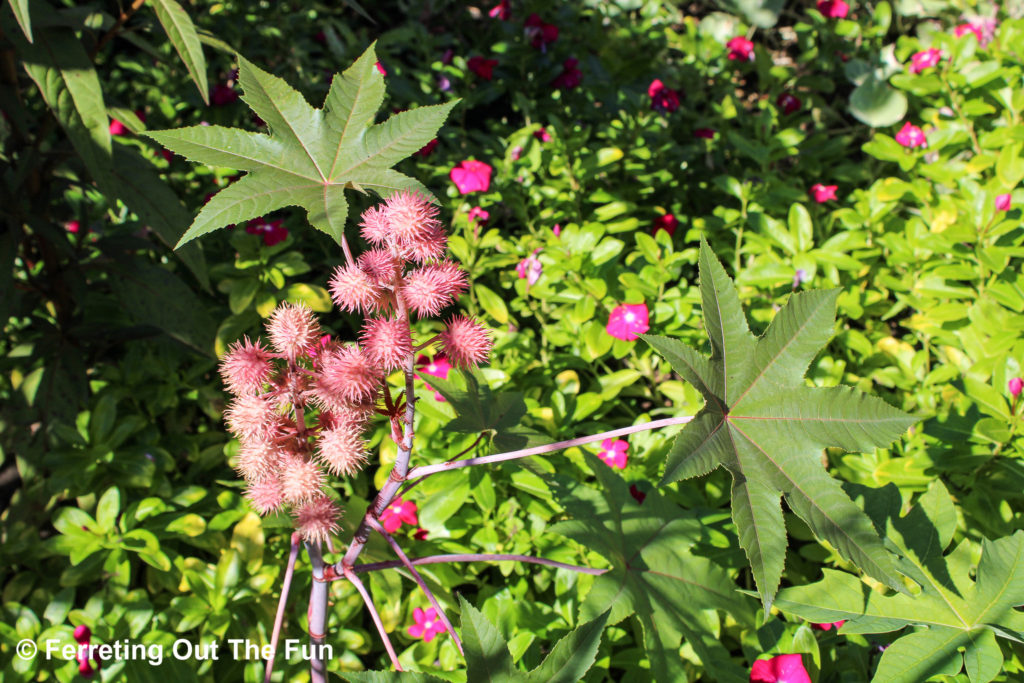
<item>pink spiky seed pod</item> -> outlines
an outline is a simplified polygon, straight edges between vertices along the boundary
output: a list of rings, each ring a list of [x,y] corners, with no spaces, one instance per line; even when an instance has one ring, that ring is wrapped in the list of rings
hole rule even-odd
[[[424,233],[419,239],[407,242],[404,246],[402,252],[405,257],[418,263],[426,263],[441,259],[444,255],[447,245],[447,236],[443,228],[439,225]]]
[[[355,264],[337,267],[329,283],[329,289],[332,299],[342,311],[353,312],[371,312],[377,309],[380,303],[381,288],[373,278]]]
[[[278,510],[283,506],[285,501],[281,481],[275,476],[258,482],[250,483],[246,489],[245,496],[256,511],[262,516]]]
[[[247,482],[256,483],[276,475],[280,465],[280,449],[274,442],[266,439],[258,439],[250,441],[244,441],[239,451],[236,463],[236,470]]]
[[[361,234],[367,241],[376,246],[382,246],[388,243],[389,238],[391,234],[388,217],[387,213],[382,206],[373,206],[364,211],[361,217]]]
[[[383,210],[387,217],[393,244],[404,244],[418,241],[424,236],[442,227],[437,217],[440,208],[430,202],[419,192],[399,191],[387,198]]]
[[[342,513],[333,500],[322,494],[294,508],[292,512],[295,519],[296,528],[304,540],[315,543],[325,543],[331,534],[335,533],[339,528],[337,522]]]
[[[321,335],[320,326],[313,311],[304,304],[298,303],[282,302],[276,309],[267,323],[267,329],[273,347],[290,361],[294,361],[298,356],[317,343]]]
[[[397,318],[377,318],[366,320],[360,338],[364,351],[369,358],[385,370],[390,370],[400,367],[405,360],[412,352],[412,341],[407,321]]]
[[[400,265],[393,254],[388,249],[371,249],[360,255],[357,259],[358,266],[371,278],[378,284],[384,286],[391,285],[399,273]]]
[[[420,317],[434,317],[454,299],[428,267],[416,270],[406,274],[404,278],[400,293],[406,305]]]
[[[444,352],[451,364],[461,368],[476,366],[486,361],[493,343],[488,330],[475,320],[464,316],[460,315],[452,318],[449,322],[446,329],[439,335]]]
[[[282,458],[280,478],[285,503],[293,505],[300,504],[313,498],[319,494],[325,482],[324,474],[316,463],[301,456],[294,456]]]
[[[254,440],[266,434],[275,422],[276,415],[272,404],[258,395],[239,397],[230,404],[224,415],[229,430],[237,437],[248,440]]]
[[[236,396],[256,394],[262,391],[264,385],[270,380],[273,369],[270,353],[260,345],[259,340],[254,343],[247,337],[230,345],[228,352],[221,361],[219,371],[229,391]]]
[[[317,447],[317,455],[326,468],[333,474],[339,476],[352,476],[360,471],[367,460],[366,453],[366,442],[363,438],[361,428],[353,423],[321,432]]]
[[[334,403],[359,402],[373,397],[379,388],[382,380],[382,375],[375,361],[355,344],[334,350],[324,357],[317,380],[316,393],[329,396]]]

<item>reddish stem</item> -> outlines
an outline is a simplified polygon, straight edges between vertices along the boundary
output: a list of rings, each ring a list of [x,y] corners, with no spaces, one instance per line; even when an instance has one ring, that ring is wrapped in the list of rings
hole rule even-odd
[[[264,683],[270,683],[281,629],[286,608],[288,595],[294,572],[295,566],[301,543],[299,532],[294,532],[291,536],[291,548],[283,581],[283,585],[272,633],[270,655],[267,660],[265,672]]]

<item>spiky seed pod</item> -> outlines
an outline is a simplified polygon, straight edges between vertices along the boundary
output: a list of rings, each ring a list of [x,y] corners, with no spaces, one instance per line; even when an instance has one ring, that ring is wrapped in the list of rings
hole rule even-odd
[[[388,217],[386,212],[382,206],[373,206],[364,211],[361,217],[361,234],[367,241],[376,246],[382,246],[386,244],[390,236],[390,230]]]
[[[275,476],[256,482],[251,482],[247,488],[245,496],[253,507],[260,515],[264,516],[281,508],[284,503],[284,495],[280,480]]]
[[[268,333],[273,347],[288,359],[293,361],[310,347],[317,343],[321,333],[319,324],[313,311],[304,304],[284,302],[279,305],[270,318],[267,325]]]
[[[235,436],[248,440],[255,440],[266,434],[271,428],[277,416],[271,403],[259,396],[254,395],[239,397],[230,404],[224,415],[229,429]]]
[[[405,360],[412,351],[412,342],[408,324],[405,320],[394,318],[378,318],[366,320],[360,337],[366,356],[386,370],[390,370],[400,367]]]
[[[379,307],[381,295],[381,288],[373,278],[356,265],[349,265],[336,268],[329,283],[330,293],[333,300],[342,310],[350,312],[372,312]]]
[[[270,380],[273,369],[269,352],[260,345],[259,340],[254,343],[250,341],[248,336],[230,346],[228,352],[221,361],[219,371],[229,391],[236,396],[256,394],[260,392],[265,384]]]
[[[276,475],[280,465],[280,449],[273,441],[266,439],[257,439],[250,441],[244,441],[239,451],[237,460],[236,469],[245,480],[250,483],[258,483]]]
[[[385,202],[383,210],[387,217],[393,244],[398,245],[419,241],[425,235],[435,231],[442,226],[437,218],[439,209],[437,205],[430,203],[424,196],[417,192],[400,191],[391,195]]]
[[[361,269],[379,285],[386,286],[392,284],[398,274],[400,265],[392,253],[386,249],[372,249],[366,251],[357,258],[357,263]]]
[[[325,394],[333,398],[334,403],[359,402],[373,397],[379,388],[382,380],[380,369],[370,356],[357,346],[351,345],[334,350],[324,357],[317,381],[317,394]]]
[[[427,266],[408,272],[404,277],[401,294],[406,304],[421,317],[435,316],[459,294],[467,287],[466,274],[453,263],[446,262]]]
[[[292,511],[297,529],[304,540],[315,543],[325,543],[331,534],[338,530],[337,520],[341,518],[341,511],[333,501],[322,493],[317,497],[298,506]]]
[[[402,250],[403,256],[418,263],[426,263],[441,259],[444,255],[447,245],[447,236],[443,228],[438,225],[425,232],[417,239],[406,242]]]
[[[283,457],[280,478],[285,502],[293,505],[300,504],[313,498],[319,494],[325,482],[324,474],[316,463],[301,456]]]
[[[440,339],[444,352],[451,364],[460,367],[469,367],[481,364],[487,360],[492,344],[488,330],[475,320],[459,314],[450,320],[446,329],[440,334]]]
[[[366,442],[363,438],[361,426],[356,424],[349,424],[337,427],[333,429],[322,431],[317,446],[317,455],[331,473],[340,476],[351,476],[357,473],[367,461],[366,454]]]

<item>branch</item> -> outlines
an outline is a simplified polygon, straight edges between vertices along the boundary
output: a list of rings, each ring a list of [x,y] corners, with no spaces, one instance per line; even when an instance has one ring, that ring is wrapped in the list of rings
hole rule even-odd
[[[278,644],[288,597],[289,591],[300,546],[300,535],[294,531],[291,536],[291,548],[283,581],[283,585],[272,633],[270,655],[267,660],[265,672],[264,683],[270,683]]]
[[[94,61],[99,52],[120,30],[132,15],[141,8],[146,0],[134,0],[129,8],[121,13],[114,24],[98,41],[94,47],[90,55],[90,60]]]
[[[459,459],[477,447],[477,446],[488,432],[481,432],[469,447],[468,447],[452,458],[453,461]],[[406,483],[406,484],[398,493],[396,497],[399,498],[403,498],[407,493],[410,490],[424,480],[423,477]]]
[[[414,565],[436,564],[454,562],[507,561],[513,561],[547,566],[593,575],[600,575],[606,573],[609,569],[599,569],[568,564],[544,558],[512,554],[446,554],[413,559],[409,561]],[[394,568],[403,566],[402,561],[387,561],[355,565],[350,569],[355,573],[362,573],[379,570]]]
[[[461,654],[465,656],[461,641],[443,609],[421,575],[395,540],[376,520],[372,520],[370,524],[372,528],[378,532],[385,538],[399,558],[401,564],[407,568],[436,611],[438,616],[451,636]]]
[[[403,671],[389,637],[385,630],[380,616],[373,603],[371,598],[362,582],[351,569],[346,567],[344,576],[356,587],[363,599],[371,615],[387,651],[393,665],[397,671]]]
[[[601,433],[596,435],[581,437],[569,440],[500,454],[472,458],[465,460],[454,460],[443,463],[413,468],[406,477],[410,480],[464,467],[518,459],[530,456],[548,453],[601,440],[669,426],[688,423],[692,420],[693,416],[668,418]]]

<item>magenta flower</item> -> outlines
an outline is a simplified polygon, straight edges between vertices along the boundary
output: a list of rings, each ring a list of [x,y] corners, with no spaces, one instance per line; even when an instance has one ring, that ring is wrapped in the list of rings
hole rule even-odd
[[[751,670],[750,679],[751,683],[811,683],[811,680],[802,662],[801,654],[782,654],[766,660],[762,659],[755,661]]]
[[[673,214],[664,214],[655,219],[652,234],[656,235],[659,230],[664,230],[672,237],[678,225],[678,221]]]
[[[224,83],[219,83],[214,85],[210,93],[210,103],[216,106],[221,106],[235,102],[239,99],[239,94],[231,85]]]
[[[816,183],[810,187],[809,193],[817,203],[823,203],[829,200],[835,200],[837,187],[836,185],[824,185],[820,183]]]
[[[776,105],[782,109],[784,115],[788,115],[798,111],[802,105],[801,99],[790,93],[781,93],[776,100]]]
[[[627,462],[628,441],[619,439],[613,440],[609,438],[602,441],[601,446],[602,450],[596,456],[607,465],[615,469],[625,469]]]
[[[471,208],[468,214],[468,219],[470,223],[477,222],[480,224],[486,223],[489,219],[489,212],[482,208],[477,206]]]
[[[81,227],[80,222],[76,220],[72,220],[65,223],[65,228],[68,232],[76,234],[80,231]]]
[[[116,119],[111,119],[109,126],[109,131],[110,135],[119,136],[124,135],[128,132],[126,126],[120,121]]]
[[[552,138],[551,134],[547,130],[547,129],[543,127],[533,132],[533,136],[537,139],[544,143],[549,142]]]
[[[610,315],[606,328],[608,334],[618,339],[633,341],[649,329],[649,318],[648,309],[645,303],[635,304],[636,305],[623,304],[614,308]]]
[[[935,66],[941,61],[941,51],[936,48],[931,48],[914,53],[911,57],[910,72],[918,74],[924,70]]]
[[[927,147],[927,141],[924,133],[920,128],[906,121],[900,131],[896,134],[895,139],[898,144],[908,148],[923,147]]]
[[[812,623],[812,628],[825,631],[832,629],[838,630],[845,622],[845,620],[840,620],[835,622],[819,623]]]
[[[510,155],[511,161],[518,161],[520,158],[523,151],[523,147],[518,145],[511,149]]]
[[[489,81],[492,80],[493,73],[493,68],[498,65],[498,60],[494,59],[487,59],[480,56],[472,56],[467,61],[467,67],[475,74],[479,77]]]
[[[578,67],[578,59],[570,57],[563,62],[563,70],[551,83],[552,87],[569,90],[573,89],[579,86],[582,80],[582,73]]]
[[[960,38],[969,33],[974,33],[978,39],[979,43],[983,43],[984,38],[981,26],[973,23],[964,23],[954,28],[954,37]]]
[[[438,139],[434,138],[415,153],[419,156],[425,158],[427,157],[435,150],[439,143]]]
[[[752,41],[742,36],[737,36],[727,42],[726,46],[729,50],[727,57],[729,60],[750,61],[754,61],[754,45]]]
[[[411,501],[404,501],[400,498],[396,498],[383,512],[379,518],[385,530],[389,533],[393,533],[399,529],[404,523],[419,527],[416,504]]]
[[[499,0],[498,4],[491,9],[488,14],[492,18],[497,18],[503,21],[507,21],[510,17],[511,13],[509,0]]]
[[[380,61],[376,61],[378,62],[375,62],[375,67],[379,73],[383,76],[387,76],[387,72],[384,67]]]
[[[842,19],[846,17],[849,11],[849,5],[843,0],[817,0],[816,4],[818,11],[822,13],[825,17]]]
[[[694,138],[709,139],[714,139],[717,133],[714,129],[708,128],[698,128],[693,131]]]
[[[679,94],[676,90],[666,87],[660,79],[655,79],[648,88],[648,94],[651,99],[651,109],[657,111],[672,113],[679,108]]]
[[[409,626],[407,630],[410,636],[417,638],[423,638],[424,642],[429,642],[436,636],[445,633],[446,629],[444,625],[438,617],[436,611],[433,607],[429,608],[425,611],[418,607],[414,609],[414,624]]]
[[[554,233],[555,238],[559,238],[561,233],[561,229],[559,224],[555,224],[552,229],[553,235]]]
[[[432,360],[428,360],[425,355],[421,355],[417,360],[417,365],[422,374],[429,375],[443,379],[447,379],[451,366],[447,359],[443,356],[439,356]],[[445,397],[424,381],[424,387],[429,391],[434,391],[434,398],[439,402],[446,402]],[[423,380],[422,376],[416,375],[419,379]]]
[[[1024,388],[1024,379],[1016,377],[1009,380],[1008,387],[1011,396],[1015,399],[1019,396]]]
[[[1011,206],[1012,196],[1009,192],[1004,194],[1001,194],[996,197],[994,203],[996,210],[1001,211],[1008,211]]]
[[[283,228],[283,219],[268,221],[264,218],[251,219],[247,224],[246,229],[246,233],[262,236],[265,246],[273,246],[284,240],[289,234],[287,228]]]
[[[449,172],[450,178],[455,183],[461,194],[466,194],[477,191],[485,192],[489,189],[492,167],[487,163],[475,160],[466,160],[461,162]]]
[[[535,256],[539,249],[530,256],[520,262],[516,267],[516,269],[519,279],[527,279],[528,285],[533,285],[538,281],[542,273],[543,269],[541,262]]]
[[[542,20],[538,14],[532,13],[524,23],[526,36],[531,40],[531,45],[535,48],[545,51],[547,46],[556,41],[559,35],[559,30],[556,25],[547,23]]]

